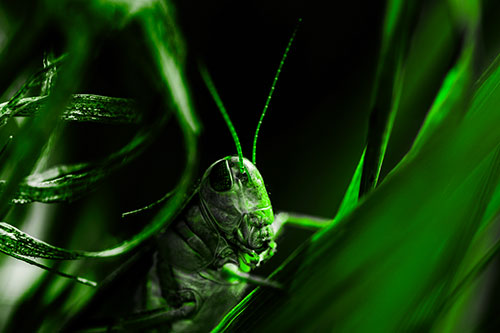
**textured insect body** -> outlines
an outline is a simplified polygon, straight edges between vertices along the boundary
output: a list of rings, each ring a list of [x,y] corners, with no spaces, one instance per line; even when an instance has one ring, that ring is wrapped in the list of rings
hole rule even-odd
[[[228,262],[240,266],[245,270],[254,268],[273,254],[276,245],[272,225],[274,218],[272,207],[262,177],[255,166],[248,160],[244,159],[246,169],[250,175],[240,173],[238,157],[234,156],[221,159],[208,168],[202,179],[197,195],[188,206],[182,219],[175,222],[173,226],[166,231],[166,244],[170,258],[170,262],[191,267],[195,269],[200,269],[210,266],[221,267]],[[181,259],[184,255],[188,258]]]
[[[182,325],[189,325],[190,329],[200,324],[209,328],[209,322],[214,326],[220,318],[213,313],[222,315],[242,297],[247,284],[234,281],[235,274],[230,273],[238,270],[249,271],[268,259],[275,251],[273,223],[274,217],[271,204],[262,178],[256,167],[249,160],[244,159],[246,173],[241,173],[237,155],[219,160],[207,169],[201,181],[199,189],[178,219],[156,239],[158,248],[154,266],[150,274],[150,280],[159,284],[150,283],[151,289],[159,289],[162,297],[173,311],[178,311],[179,317],[194,317],[188,324],[184,321],[175,324],[174,331],[182,330]],[[254,281],[259,279],[248,275],[248,279]],[[205,310],[197,314],[200,307]]]
[[[272,227],[274,216],[270,200],[262,177],[256,167],[248,160],[244,158],[245,173],[240,172],[238,156],[233,156],[218,161],[209,168],[206,173],[200,189],[200,197],[205,218],[216,224],[218,228],[227,240],[238,247],[239,251],[244,254],[239,260],[253,269],[263,260],[272,254],[276,244],[273,239],[274,233]]]
[[[233,138],[238,154],[221,159],[212,164],[205,172],[198,188],[180,215],[163,231],[156,238],[156,249],[153,261],[148,273],[148,281],[138,294],[146,297],[146,302],[131,316],[121,318],[113,324],[105,326],[107,330],[121,329],[130,330],[141,330],[160,326],[163,330],[179,332],[207,331],[215,327],[225,314],[241,300],[249,283],[276,288],[278,284],[251,274],[252,270],[270,258],[276,250],[275,236],[281,224],[275,222],[272,206],[261,175],[255,165],[257,135],[280,72],[296,32],[296,28],[288,44],[275,77],[255,134],[252,155],[253,162],[243,157],[241,146],[235,130],[211,79],[205,68],[200,66],[201,74],[225,121]]]

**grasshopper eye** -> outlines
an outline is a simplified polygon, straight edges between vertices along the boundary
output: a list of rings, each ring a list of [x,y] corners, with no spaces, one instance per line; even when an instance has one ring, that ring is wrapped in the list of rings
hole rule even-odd
[[[209,176],[209,181],[210,185],[215,191],[219,192],[223,192],[227,191],[231,189],[233,184],[230,168],[227,160],[223,160],[213,166]]]

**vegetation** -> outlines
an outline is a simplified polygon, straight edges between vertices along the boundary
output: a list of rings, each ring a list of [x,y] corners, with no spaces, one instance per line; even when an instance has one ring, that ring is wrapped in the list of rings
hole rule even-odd
[[[215,327],[216,331],[328,330],[335,331],[484,331],[497,329],[497,264],[500,199],[500,89],[498,24],[495,1],[424,1],[416,4],[395,0],[374,2],[362,8],[349,4],[325,4],[321,2],[256,2],[251,4],[123,0],[64,1],[33,0],[17,4],[4,2],[0,6],[0,89],[4,103],[0,105],[0,214],[0,283],[0,326],[3,331],[56,331],[78,316],[96,295],[96,284],[120,289],[116,270],[142,250],[145,242],[173,220],[191,194],[201,172],[216,159],[235,153],[233,143],[197,68],[200,61],[208,68],[241,140],[244,155],[249,157],[253,136],[263,106],[270,107],[260,130],[257,164],[270,192],[274,210],[307,214],[300,222],[314,224],[313,216],[328,217],[332,222],[314,234],[289,225],[278,242],[279,253],[258,272],[285,286],[284,291],[256,288]],[[274,74],[299,17],[303,19],[271,103],[266,102]],[[168,198],[151,209],[122,217],[123,213],[151,204],[168,193]],[[123,302],[127,295],[114,293],[110,305]]]

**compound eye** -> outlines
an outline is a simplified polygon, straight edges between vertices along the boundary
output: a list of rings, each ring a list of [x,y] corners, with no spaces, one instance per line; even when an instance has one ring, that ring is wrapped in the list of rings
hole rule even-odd
[[[219,192],[223,192],[227,191],[231,189],[233,184],[230,168],[227,160],[223,160],[213,166],[210,172],[209,177],[209,181],[210,185],[215,191]]]

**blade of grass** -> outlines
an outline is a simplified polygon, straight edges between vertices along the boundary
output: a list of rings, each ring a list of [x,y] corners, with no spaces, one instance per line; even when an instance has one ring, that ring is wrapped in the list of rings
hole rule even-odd
[[[193,133],[197,134],[200,128],[199,123],[193,109],[190,94],[185,78],[183,56],[185,51],[180,31],[176,28],[175,19],[172,12],[164,1],[152,1],[149,8],[145,8],[137,14],[137,18],[142,25],[146,37],[150,47],[150,51],[156,62],[157,67],[160,74],[160,79],[165,88],[165,91],[168,103],[174,106],[174,110],[178,113],[179,120],[186,124]]]
[[[250,306],[259,320],[243,310],[239,318],[231,317],[231,330],[247,324],[246,329],[273,328],[315,329],[368,330],[375,327],[383,331],[393,331],[399,328],[427,330],[433,323],[433,311],[446,295],[446,290],[469,243],[471,231],[478,227],[476,216],[483,215],[489,200],[480,193],[489,192],[498,185],[498,180],[484,179],[486,159],[500,142],[500,134],[495,129],[500,120],[497,106],[500,99],[500,71],[498,67],[478,90],[466,116],[457,122],[445,122],[441,131],[435,132],[423,145],[414,158],[403,164],[385,182],[339,225],[327,228],[314,236],[313,240],[283,267],[298,265],[289,289],[290,298],[266,292],[268,299],[261,293],[254,292]],[[479,207],[476,201],[479,196],[485,198]],[[291,275],[289,270],[283,276]]]
[[[165,227],[180,211],[190,197],[188,193],[193,180],[197,158],[197,151],[196,136],[198,128],[185,82],[183,69],[176,57],[179,51],[178,39],[171,36],[176,33],[169,30],[173,25],[167,28],[165,24],[173,24],[173,18],[168,11],[163,2],[155,2],[155,6],[139,12],[138,19],[143,23],[145,31],[152,40],[152,53],[156,54],[162,81],[165,86],[166,101],[173,106],[183,133],[186,151],[186,164],[180,180],[176,188],[176,193],[167,201],[149,224],[140,232],[131,238],[103,251],[75,251],[58,249],[65,252],[67,256],[78,258],[89,257],[93,258],[102,257],[110,257],[123,254],[133,249]],[[13,253],[26,250],[31,253],[37,249],[42,256],[44,251],[52,248],[44,248],[48,245],[24,233],[23,237],[16,239],[15,244]],[[0,198],[13,197],[12,188],[8,182]],[[135,148],[140,140],[136,139],[123,150],[128,153]],[[59,78],[64,81],[66,72],[71,66],[71,58],[67,63]],[[72,57],[72,52],[68,52],[68,57]],[[55,92],[59,91],[56,83]],[[36,246],[30,250],[29,245]],[[152,22],[163,22],[158,25]],[[59,88],[63,91],[69,90],[67,89]],[[48,108],[52,99],[49,99]],[[61,102],[58,106],[64,106]],[[85,55],[79,54],[80,58]],[[52,250],[56,251],[55,246]]]
[[[500,241],[492,229],[498,229],[499,225],[498,216],[500,204],[497,200],[491,199],[494,195],[493,190],[493,185],[488,189],[491,193],[484,193],[482,197],[478,200],[478,204],[482,205],[494,203],[497,213],[493,218],[489,218],[486,214],[487,210],[479,210],[485,213],[476,217],[476,222],[480,222],[482,217],[484,229],[480,230],[474,234],[474,238],[467,252],[466,256],[460,265],[455,278],[451,286],[451,290],[438,309],[437,314],[439,320],[436,326],[445,331],[443,327],[447,327],[446,330],[452,332],[457,329],[460,324],[460,318],[463,318],[470,309],[470,302],[465,301],[457,302],[461,298],[472,298],[464,293],[474,287],[473,284],[489,266],[492,262],[500,253]],[[499,164],[498,159],[500,155],[497,149],[496,156],[496,161],[493,165],[491,174],[487,184],[497,184],[497,193],[495,193],[498,197],[498,188],[500,188],[498,180],[499,174]],[[477,223],[480,229],[481,224]]]
[[[103,252],[93,252],[94,257],[118,255],[131,250],[156,233],[169,222],[182,207],[188,195],[193,180],[197,157],[196,136],[199,126],[196,120],[187,89],[183,66],[184,60],[183,50],[175,45],[181,43],[180,36],[175,33],[176,23],[172,19],[172,7],[168,1],[148,1],[139,3],[124,0],[108,2],[96,1],[88,2],[88,7],[95,11],[94,16],[87,15],[87,25],[79,26],[82,31],[95,31],[102,23],[92,18],[101,19],[102,12],[101,8],[114,11],[106,19],[106,23],[112,27],[120,27],[127,22],[120,16],[115,14],[123,14],[113,7],[123,7],[127,13],[127,19],[139,21],[139,25],[148,26],[153,30],[157,29],[161,31],[156,37],[150,50],[146,49],[145,53],[152,51],[159,59],[158,64],[163,74],[159,77],[152,77],[152,82],[163,89],[165,100],[174,111],[177,117],[183,134],[186,154],[186,165],[175,195],[169,200],[146,228],[135,237],[119,244],[115,247]],[[67,302],[59,309],[42,318],[41,331],[57,331],[64,320],[75,313],[88,297],[82,297],[81,293],[72,292]],[[79,17],[79,12],[72,7],[87,9],[86,4],[82,6],[71,3],[72,15],[70,19],[72,25],[75,16]],[[81,48],[84,59],[88,55],[87,51],[95,52],[96,45],[90,43],[85,47]],[[63,12],[65,5],[53,5],[55,21],[60,11]],[[62,94],[58,90],[65,87],[56,85],[47,103],[56,94]],[[65,30],[68,24],[68,16],[61,19]],[[77,82],[80,75],[75,74],[73,79]],[[149,39],[150,35],[147,30],[144,37]],[[60,83],[63,70],[57,78]],[[26,179],[27,172],[19,180]],[[157,53],[156,47],[161,48],[161,52]],[[99,30],[99,39],[103,34]],[[44,298],[44,302],[52,298]],[[72,290],[78,290],[76,285]],[[28,123],[33,122],[28,118]],[[69,68],[66,63],[65,69]]]
[[[49,95],[53,88],[57,75],[57,71],[59,67],[57,63],[58,59],[56,59],[53,52],[45,52],[43,60],[43,67],[46,71],[40,89],[40,93],[43,97],[43,95]]]
[[[139,131],[129,143],[120,150],[112,154],[102,162],[86,163],[71,165],[61,165],[47,170],[41,173],[36,173],[29,176],[20,184],[15,196],[11,199],[13,204],[26,204],[37,201],[46,203],[65,202],[71,202],[90,192],[103,180],[114,172],[137,158],[154,140],[164,128],[167,116],[162,120],[158,120],[152,127],[148,126]],[[2,190],[5,183],[0,182],[0,194]]]
[[[12,256],[28,256],[37,258],[41,258],[63,260],[73,260],[83,258],[98,258],[111,257],[123,254],[130,251],[155,234],[174,219],[191,197],[186,195],[191,179],[194,168],[195,146],[195,139],[193,136],[188,142],[190,146],[187,151],[193,153],[188,156],[188,165],[177,187],[178,191],[174,194],[172,198],[165,203],[160,211],[154,218],[142,231],[131,238],[111,248],[101,251],[87,251],[69,250],[53,246],[31,236],[6,223],[0,223],[0,241],[1,251]],[[188,132],[188,138],[191,132]]]
[[[4,175],[8,180],[3,191],[0,195],[0,216],[5,216],[9,209],[9,202],[15,194],[19,184],[32,170],[45,144],[50,136],[66,105],[71,94],[76,87],[77,81],[73,78],[81,76],[87,54],[81,50],[86,50],[88,45],[88,36],[81,33],[71,39],[69,55],[66,64],[57,80],[54,92],[49,98],[43,112],[41,112],[29,122],[24,125],[4,155],[4,160],[8,160],[10,168],[7,172],[4,164],[3,168],[4,170]]]
[[[11,97],[7,103],[1,105],[1,109],[14,109],[24,96],[33,88],[43,84],[46,80],[48,74],[49,76],[53,71],[55,74],[57,66],[62,65],[67,55],[63,55],[42,69],[32,75],[15,94]]]
[[[365,154],[367,149],[365,148],[359,161],[345,194],[334,219],[334,221],[339,221],[353,210],[357,205],[359,197],[364,161]]]
[[[464,110],[457,110],[457,106],[466,105],[469,97],[468,91],[471,86],[474,47],[474,43],[470,42],[465,44],[460,58],[455,66],[449,71],[437,96],[420,130],[408,155],[416,154],[430,137],[435,133],[438,132],[446,121],[459,121],[464,115]]]
[[[370,119],[359,195],[360,197],[376,187],[394,121],[398,108],[401,93],[404,74],[403,63],[407,50],[407,42],[415,15],[412,4],[398,0],[389,0],[387,4],[382,36],[381,48],[371,100]]]
[[[183,134],[186,161],[182,176],[175,188],[175,193],[162,207],[152,220],[140,233],[128,240],[121,243],[114,247],[107,250],[90,254],[96,257],[116,256],[129,251],[134,248],[166,226],[174,219],[191,197],[190,189],[192,185],[197,162],[197,135],[199,131],[199,124],[194,112],[188,86],[185,79],[184,58],[184,50],[181,41],[183,40],[177,28],[176,20],[168,6],[168,2],[153,1],[150,6],[137,13],[136,19],[141,23],[150,46],[150,51],[155,59],[160,75],[160,81],[164,88],[164,96],[166,101],[174,110]]]
[[[136,107],[134,101],[124,98],[119,98],[87,94],[74,94],[71,97],[67,107],[61,115],[61,119],[67,121],[91,122],[125,124],[130,123],[139,123],[141,120],[141,116]],[[5,124],[10,117],[32,117],[37,115],[43,108],[49,98],[48,96],[37,96],[19,99],[14,105],[9,105],[10,102],[0,104],[0,124]]]
[[[97,287],[97,282],[82,277],[69,274],[60,271],[53,268],[49,266],[44,265],[35,261],[24,256],[10,253],[7,253],[2,250],[0,251],[5,253],[14,258],[20,260],[29,264],[40,268],[44,270],[63,277],[91,287]]]

